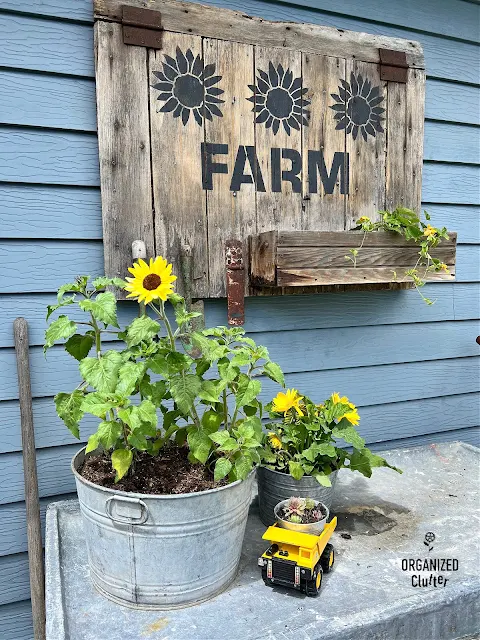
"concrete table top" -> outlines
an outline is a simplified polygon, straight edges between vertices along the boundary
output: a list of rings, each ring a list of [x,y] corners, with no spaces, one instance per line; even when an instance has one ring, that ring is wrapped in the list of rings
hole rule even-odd
[[[50,504],[47,515],[46,568],[47,600],[47,640],[402,640],[448,640],[480,632],[480,511],[479,507],[480,449],[461,443],[449,443],[383,452],[386,458],[404,471],[403,476],[384,468],[375,470],[371,479],[345,470],[340,471],[332,511],[338,518],[338,527],[332,538],[336,553],[335,569],[324,578],[320,595],[315,599],[280,587],[273,589],[264,585],[256,561],[267,546],[261,538],[265,528],[259,520],[256,499],[252,502],[238,577],[229,589],[211,600],[196,606],[172,611],[138,611],[118,605],[97,594],[90,581],[81,517],[77,500]],[[450,560],[437,570],[411,569],[411,560],[441,559]],[[424,542],[427,531],[436,534],[430,549]]]

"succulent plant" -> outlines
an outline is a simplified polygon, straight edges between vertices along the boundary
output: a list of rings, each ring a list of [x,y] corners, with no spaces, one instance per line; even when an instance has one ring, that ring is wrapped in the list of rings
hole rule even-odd
[[[281,513],[281,517],[286,521],[299,524],[304,523],[318,522],[323,519],[324,514],[321,508],[316,501],[310,498],[291,497],[286,503],[283,508],[283,513]]]
[[[301,524],[302,523],[302,519],[300,516],[296,515],[290,515],[288,519],[290,522],[295,523]]]

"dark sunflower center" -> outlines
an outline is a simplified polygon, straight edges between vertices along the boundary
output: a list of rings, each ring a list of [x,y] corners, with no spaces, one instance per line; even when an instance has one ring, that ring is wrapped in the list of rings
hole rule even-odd
[[[161,282],[161,277],[156,274],[152,273],[148,275],[143,279],[143,287],[147,290],[151,291],[154,290],[160,286]]]
[[[369,105],[365,98],[361,96],[355,96],[349,100],[347,106],[347,114],[351,121],[356,125],[363,125],[367,123],[369,119],[371,110]]]
[[[199,107],[203,102],[203,87],[201,82],[198,77],[189,74],[177,77],[173,89],[173,94],[182,105],[189,108]]]
[[[293,106],[293,100],[288,91],[281,87],[276,87],[269,91],[266,102],[266,107],[270,114],[279,119],[286,118],[290,116]]]

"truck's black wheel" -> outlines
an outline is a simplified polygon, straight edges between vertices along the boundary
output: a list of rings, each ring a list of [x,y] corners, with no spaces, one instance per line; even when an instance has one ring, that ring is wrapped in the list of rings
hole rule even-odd
[[[306,581],[305,586],[305,594],[309,597],[314,597],[318,596],[321,586],[323,572],[322,567],[320,563],[318,563],[315,568],[314,573],[314,577],[311,579]]]
[[[324,573],[328,573],[332,570],[334,563],[335,558],[334,551],[334,547],[329,542],[325,548],[321,556],[320,561],[322,568]]]

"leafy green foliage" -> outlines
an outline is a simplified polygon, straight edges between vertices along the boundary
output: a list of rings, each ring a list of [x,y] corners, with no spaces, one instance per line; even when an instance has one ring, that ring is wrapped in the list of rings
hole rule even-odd
[[[269,432],[263,437],[264,447],[262,454],[263,463],[269,468],[290,474],[297,481],[307,474],[315,478],[319,484],[327,487],[331,486],[329,475],[334,471],[344,467],[360,472],[370,478],[373,466],[386,466],[399,471],[387,463],[383,458],[372,453],[365,445],[365,441],[358,433],[355,427],[360,419],[356,407],[344,396],[334,393],[322,404],[317,405],[308,397],[299,395],[296,390],[290,390],[285,394],[280,393],[268,407],[271,418],[276,420],[268,425]],[[352,445],[354,450],[350,453],[345,446]],[[345,444],[340,446],[339,440]]]
[[[85,314],[84,320],[73,322],[65,314],[50,323],[46,333],[45,349],[61,339],[68,353],[78,361],[83,381],[72,394],[61,393],[56,396],[57,411],[69,429],[79,438],[79,421],[86,412],[98,418],[98,429],[89,437],[86,452],[102,450],[110,453],[117,482],[129,472],[140,451],[156,456],[169,441],[188,445],[190,461],[208,466],[217,482],[226,478],[229,482],[246,478],[254,466],[261,463],[263,406],[258,399],[261,389],[260,377],[266,376],[284,386],[284,377],[279,365],[271,361],[267,348],[258,345],[240,328],[219,327],[193,332],[193,321],[199,314],[188,311],[182,296],[171,294],[177,327],[174,331],[166,316],[163,302],[149,305],[156,314],[155,319],[143,313],[122,330],[118,327],[115,295],[106,288],[124,286],[121,279],[101,277],[91,281],[85,275],[59,289],[56,305],[49,306],[48,318],[59,309],[74,304]],[[102,340],[106,332],[115,334],[118,341],[123,341],[123,348],[104,350]]]

